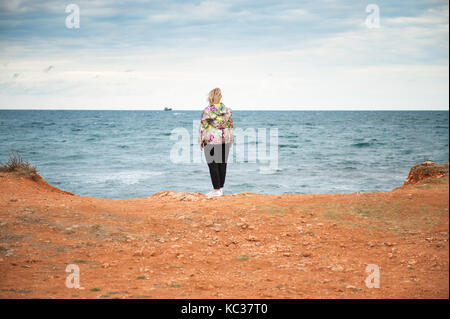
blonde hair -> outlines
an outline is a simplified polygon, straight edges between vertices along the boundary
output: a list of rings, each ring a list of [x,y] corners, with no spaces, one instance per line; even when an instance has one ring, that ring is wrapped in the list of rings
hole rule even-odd
[[[212,90],[211,90],[208,95],[208,100],[210,104],[210,105],[220,103],[222,96],[220,88],[216,88]]]

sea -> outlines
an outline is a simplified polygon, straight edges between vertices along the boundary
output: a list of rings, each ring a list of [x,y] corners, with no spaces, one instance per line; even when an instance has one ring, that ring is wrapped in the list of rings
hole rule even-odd
[[[402,185],[412,166],[426,160],[445,163],[449,160],[449,111],[252,111],[234,110],[233,115],[235,139],[228,161],[224,194],[247,192],[270,194],[344,193],[388,191]],[[30,110],[0,110],[0,162],[7,162],[10,152],[16,152],[38,169],[38,173],[51,185],[79,195],[107,198],[127,198],[146,197],[165,190],[206,193],[212,189],[208,167],[197,143],[197,132],[201,111],[162,111]]]

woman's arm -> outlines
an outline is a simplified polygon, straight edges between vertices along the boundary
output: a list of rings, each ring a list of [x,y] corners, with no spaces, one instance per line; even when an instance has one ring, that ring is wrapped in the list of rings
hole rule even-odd
[[[230,139],[230,146],[231,148],[234,142],[234,126],[232,116],[232,111],[230,108],[230,116],[228,122],[230,130],[231,128],[230,136],[231,134]]]
[[[206,118],[205,111],[204,109],[202,112],[200,123],[199,125],[198,136],[198,142],[200,146],[200,150],[204,149],[203,148],[204,139],[203,134],[203,127],[206,122]]]

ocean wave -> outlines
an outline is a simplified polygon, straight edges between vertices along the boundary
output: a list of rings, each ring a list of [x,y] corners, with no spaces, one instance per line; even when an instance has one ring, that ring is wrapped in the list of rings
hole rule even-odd
[[[283,171],[284,170],[280,168],[276,168],[276,169],[268,167],[260,166],[259,169],[259,173],[262,174],[268,175],[275,174],[279,173]]]
[[[300,147],[299,145],[293,144],[281,144],[280,143],[279,148],[295,148],[295,149]]]
[[[121,171],[109,173],[106,172],[98,174],[95,178],[98,181],[107,181],[108,183],[113,182],[129,185],[137,184],[141,182],[149,179],[153,177],[162,175],[165,173],[161,171],[153,171],[137,170],[132,171]]]
[[[82,154],[71,154],[73,155],[69,155],[62,157],[66,160],[78,160],[84,158],[84,155]]]
[[[353,147],[362,148],[369,147],[373,146],[373,143],[367,142],[359,142],[361,143],[355,143],[350,145]]]

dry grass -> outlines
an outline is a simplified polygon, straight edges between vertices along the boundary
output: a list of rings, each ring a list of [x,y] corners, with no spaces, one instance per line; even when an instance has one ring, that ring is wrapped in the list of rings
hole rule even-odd
[[[441,216],[448,215],[448,211],[442,210],[431,206],[425,203],[418,205],[411,205],[409,200],[405,201],[399,200],[395,202],[378,198],[370,200],[367,199],[348,204],[329,204],[322,212],[323,217],[356,227],[362,227],[370,230],[397,233],[410,230],[417,230],[428,231],[434,227],[439,221]]]
[[[32,166],[28,161],[24,161],[19,152],[10,152],[8,161],[4,164],[0,161],[0,172],[8,172],[13,174],[18,177],[23,177],[30,178],[36,181],[39,179],[39,174],[38,176],[36,167]]]
[[[415,184],[414,188],[421,188],[419,189],[428,188],[432,188],[433,186],[433,184],[449,184],[449,177],[448,175],[440,178],[427,178],[421,181],[416,185]]]

